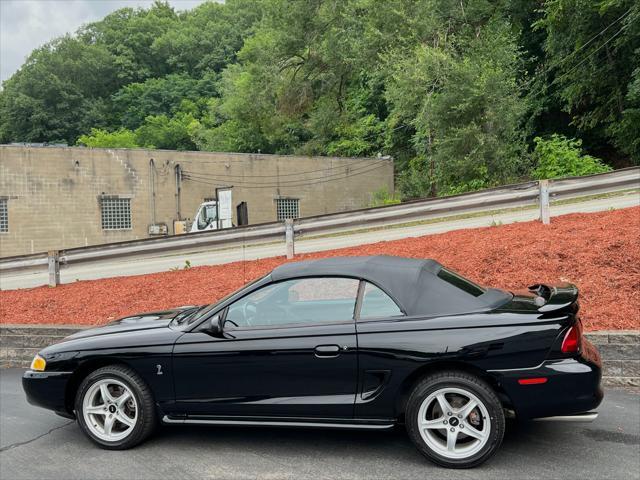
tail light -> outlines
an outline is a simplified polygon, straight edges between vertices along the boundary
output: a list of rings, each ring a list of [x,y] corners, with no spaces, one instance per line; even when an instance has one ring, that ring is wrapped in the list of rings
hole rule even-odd
[[[579,321],[577,323],[570,327],[566,334],[562,343],[561,348],[562,353],[568,354],[573,353],[578,353],[581,346],[582,329]]]

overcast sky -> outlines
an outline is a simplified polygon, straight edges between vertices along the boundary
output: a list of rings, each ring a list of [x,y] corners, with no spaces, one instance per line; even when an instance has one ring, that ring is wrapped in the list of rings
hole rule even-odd
[[[3,81],[12,75],[22,64],[32,50],[57,37],[66,33],[73,33],[83,24],[100,19],[112,11],[127,6],[138,7],[142,6],[146,7],[152,4],[154,0],[0,0],[0,80]],[[178,10],[190,9],[206,0],[168,0]]]

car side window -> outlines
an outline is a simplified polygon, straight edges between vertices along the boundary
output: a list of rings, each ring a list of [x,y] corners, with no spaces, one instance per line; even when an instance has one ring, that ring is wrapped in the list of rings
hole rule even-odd
[[[288,324],[316,324],[341,322],[353,320],[359,281],[355,279],[338,277],[311,278],[295,279],[268,285],[246,296],[229,306],[225,319],[225,328],[244,328],[287,325]]]
[[[359,319],[361,319],[403,316],[403,313],[393,299],[378,287],[366,281],[365,285]]]

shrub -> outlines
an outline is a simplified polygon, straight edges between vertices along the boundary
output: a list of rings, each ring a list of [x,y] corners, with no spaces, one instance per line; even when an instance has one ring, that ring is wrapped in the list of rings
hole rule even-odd
[[[376,191],[372,194],[372,198],[370,202],[370,206],[373,207],[388,205],[398,204],[401,200],[397,194],[391,194],[385,186]]]
[[[535,168],[532,173],[535,179],[545,179],[586,175],[607,172],[613,170],[599,159],[589,155],[582,155],[582,141],[578,139],[569,139],[561,135],[555,134],[545,139],[538,137],[534,138],[535,146],[533,154]]]
[[[110,132],[102,129],[92,128],[91,133],[80,136],[77,142],[78,145],[82,145],[93,148],[139,148],[140,146],[137,142],[135,133],[127,129],[121,128],[113,132]]]

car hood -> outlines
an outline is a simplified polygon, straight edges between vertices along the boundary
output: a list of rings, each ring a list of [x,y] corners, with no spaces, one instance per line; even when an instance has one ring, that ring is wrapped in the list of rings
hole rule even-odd
[[[177,316],[184,313],[188,313],[198,308],[197,306],[185,306],[163,311],[143,313],[130,316],[115,320],[103,326],[79,331],[65,338],[64,341],[90,337],[94,336],[151,329],[164,328]]]

